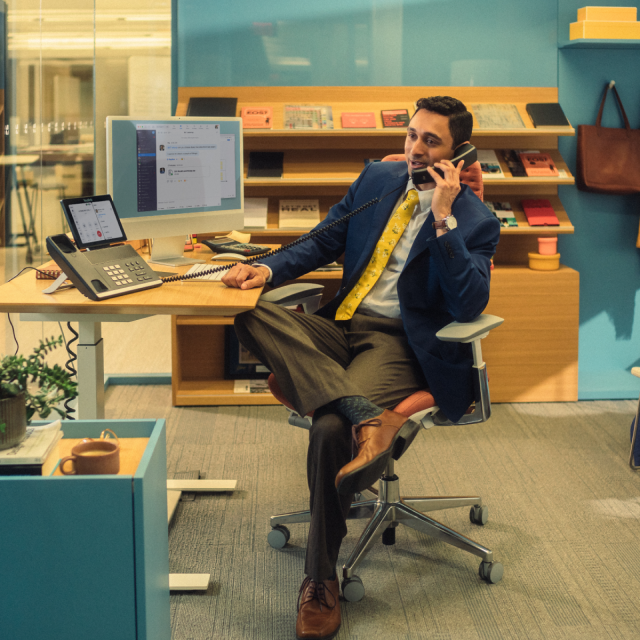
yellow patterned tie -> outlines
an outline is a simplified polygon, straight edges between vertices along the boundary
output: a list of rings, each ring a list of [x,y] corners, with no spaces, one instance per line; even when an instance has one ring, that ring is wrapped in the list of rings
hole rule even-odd
[[[387,264],[392,252],[409,223],[419,199],[417,190],[411,189],[407,194],[405,201],[401,204],[389,220],[375,248],[369,263],[353,288],[347,295],[337,310],[335,320],[347,320],[351,318],[359,305],[378,280]]]

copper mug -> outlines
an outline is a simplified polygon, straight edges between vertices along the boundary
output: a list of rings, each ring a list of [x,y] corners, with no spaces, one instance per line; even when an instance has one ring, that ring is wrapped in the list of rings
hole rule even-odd
[[[106,429],[101,434],[100,439],[86,439],[72,447],[71,454],[60,461],[59,467],[62,474],[69,475],[118,474],[120,466],[120,451],[119,440],[113,431]],[[70,464],[71,469],[65,469],[66,462]],[[108,432],[112,435],[114,439],[107,439]]]

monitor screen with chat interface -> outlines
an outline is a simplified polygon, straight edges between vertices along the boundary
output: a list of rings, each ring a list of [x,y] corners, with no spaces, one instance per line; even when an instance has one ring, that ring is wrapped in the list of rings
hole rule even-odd
[[[242,124],[240,118],[173,117],[162,120],[147,120],[129,117],[108,117],[107,122],[107,170],[108,188],[129,239],[153,238],[153,260],[176,259],[165,264],[179,264],[178,255],[167,256],[166,253],[181,254],[186,234],[211,233],[243,228],[244,221]]]

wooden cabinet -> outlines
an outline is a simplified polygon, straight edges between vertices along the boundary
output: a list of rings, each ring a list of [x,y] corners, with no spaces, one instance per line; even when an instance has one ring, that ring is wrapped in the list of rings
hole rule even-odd
[[[364,160],[403,152],[406,129],[382,128],[380,113],[383,109],[406,108],[411,115],[417,98],[432,95],[450,95],[463,101],[468,107],[474,103],[515,103],[526,127],[518,129],[480,130],[475,121],[472,143],[479,149],[496,149],[505,177],[484,179],[484,200],[511,201],[519,227],[503,229],[495,257],[491,301],[487,311],[505,317],[505,325],[493,333],[484,351],[492,374],[491,391],[495,401],[577,400],[578,314],[578,273],[565,267],[557,272],[536,272],[528,269],[528,252],[537,250],[537,237],[573,233],[574,228],[558,196],[558,186],[574,184],[574,178],[558,151],[558,136],[574,136],[574,128],[534,128],[525,109],[528,102],[557,102],[558,96],[556,88],[387,87],[180,87],[176,115],[186,115],[189,97],[237,97],[239,114],[243,106],[272,106],[274,129],[244,129],[245,197],[268,197],[268,229],[251,231],[253,242],[287,244],[304,231],[278,229],[279,200],[285,198],[317,198],[322,218],[344,195],[365,166]],[[175,404],[264,404],[272,401],[271,397],[233,395],[233,382],[224,380],[220,364],[203,366],[190,362],[191,345],[206,340],[220,363],[224,331],[219,320],[176,317],[173,323],[173,383]],[[558,177],[533,178],[512,176],[500,152],[507,149],[541,150],[552,155],[562,175]],[[334,130],[308,131],[283,129],[284,104],[331,105],[333,114]],[[245,178],[251,151],[284,151],[282,178]],[[525,198],[545,198],[551,201],[560,222],[560,227],[530,228],[519,201]],[[541,357],[534,376],[523,361],[520,384],[513,384],[514,371],[507,366],[504,378],[496,371],[501,365],[491,360],[511,355],[515,363],[523,352],[521,341],[526,341]],[[374,111],[377,129],[341,129],[341,112]],[[304,279],[327,284],[327,298],[335,294],[341,273],[311,273]],[[544,315],[556,308],[568,308],[572,311],[556,319]],[[509,330],[510,316],[519,311],[518,331]],[[515,310],[510,304],[511,296],[521,302]],[[560,338],[562,349],[548,348]],[[543,295],[545,304],[541,306],[538,296]]]

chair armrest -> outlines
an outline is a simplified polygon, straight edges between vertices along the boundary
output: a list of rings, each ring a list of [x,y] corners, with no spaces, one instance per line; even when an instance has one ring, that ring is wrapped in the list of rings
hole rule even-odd
[[[315,295],[321,295],[324,289],[324,285],[309,283],[296,283],[284,286],[260,295],[260,300],[281,305],[294,305]]]
[[[455,342],[468,343],[473,341],[499,326],[504,322],[504,319],[490,314],[482,314],[472,322],[466,323],[453,322],[446,326],[436,333],[436,337],[443,341],[450,342]]]

